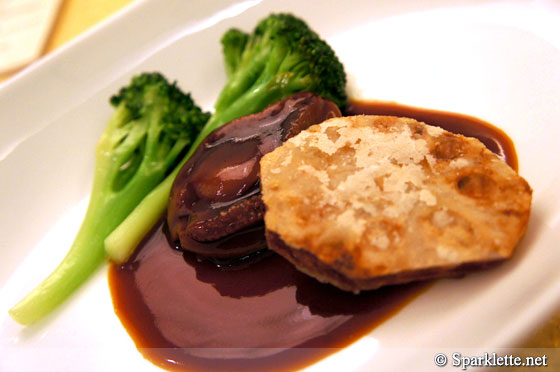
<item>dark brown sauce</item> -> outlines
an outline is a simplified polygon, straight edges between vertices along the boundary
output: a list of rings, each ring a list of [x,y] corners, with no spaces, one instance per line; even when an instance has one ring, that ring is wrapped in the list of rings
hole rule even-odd
[[[299,369],[347,345],[369,331],[407,303],[425,285],[419,284],[387,288],[357,296],[320,283],[296,270],[291,264],[276,254],[271,254],[246,269],[236,270],[220,270],[210,261],[198,261],[192,253],[175,250],[169,244],[160,224],[126,265],[111,267],[109,276],[115,310],[127,330],[144,356],[155,364],[170,370],[205,371],[282,371]]]
[[[194,371],[288,371],[302,368],[331,354],[355,341],[397,312],[428,286],[424,283],[420,283],[389,287],[356,295],[322,284],[300,272],[278,255],[258,252],[251,265],[240,265],[237,270],[219,270],[213,262],[197,260],[193,254],[174,249],[169,243],[161,223],[147,237],[128,262],[120,266],[112,265],[109,271],[109,280],[115,311],[142,354],[153,363],[169,370]],[[507,161],[513,168],[517,169],[517,160],[512,142],[502,131],[483,121],[469,116],[416,108],[391,103],[371,102],[351,102],[346,114],[376,114],[406,116],[456,132],[477,137]]]

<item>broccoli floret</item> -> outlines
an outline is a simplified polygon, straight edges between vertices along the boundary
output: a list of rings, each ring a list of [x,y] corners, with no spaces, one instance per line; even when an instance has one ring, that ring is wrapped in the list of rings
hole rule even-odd
[[[182,92],[175,84],[170,84],[160,73],[144,73],[133,78],[130,84],[109,100],[116,109],[96,146],[94,183],[86,216],[69,252],[54,272],[20,302],[10,310],[10,315],[19,323],[28,324],[36,321],[48,313],[60,303],[90,275],[104,259],[104,239],[118,226],[140,201],[176,167],[210,116],[195,105],[190,95]]]
[[[301,91],[311,91],[331,100],[341,107],[345,105],[347,98],[345,90],[346,78],[343,66],[329,45],[324,41],[300,19],[290,14],[273,14],[260,22],[252,33],[244,40],[242,31],[230,30],[223,36],[222,41],[228,74],[228,80],[215,105],[215,113],[211,121],[227,122],[241,116],[257,112],[274,102]]]
[[[98,156],[96,168],[111,169],[103,177],[105,186],[111,185],[112,191],[117,192],[127,186],[126,192],[121,195],[110,195],[116,198],[121,197],[133,200],[135,205],[171,171],[195,139],[210,116],[195,105],[190,95],[182,92],[174,83],[170,84],[160,73],[143,73],[133,78],[128,86],[123,87],[118,93],[110,98],[110,102],[118,111],[114,114],[118,117],[121,110],[125,115],[120,121],[114,122],[114,127],[109,124],[102,136],[97,149],[98,155],[101,151],[105,157]]]
[[[231,29],[223,35],[221,42],[222,43],[225,66],[228,78],[232,77],[241,63],[241,58],[249,37],[247,33],[237,29]]]
[[[215,105],[215,112],[203,129],[189,152],[182,162],[186,162],[196,148],[208,134],[231,120],[261,111],[269,105],[297,92],[311,91],[331,100],[342,108],[346,103],[346,77],[343,66],[329,45],[324,41],[301,20],[290,14],[272,14],[260,22],[250,35],[236,29],[228,30],[221,39],[228,79]],[[169,194],[178,169],[144,199],[113,233],[105,240],[105,247],[110,257],[116,262],[122,262],[127,259],[145,235],[157,222],[166,209]]]

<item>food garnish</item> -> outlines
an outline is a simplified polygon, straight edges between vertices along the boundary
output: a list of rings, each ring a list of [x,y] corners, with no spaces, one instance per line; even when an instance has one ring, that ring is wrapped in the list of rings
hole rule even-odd
[[[67,255],[56,269],[37,287],[9,311],[13,319],[24,325],[38,321],[63,301],[90,276],[105,258],[103,242],[109,233],[114,230],[142,199],[178,165],[178,161],[192,143],[210,116],[195,105],[190,95],[182,92],[174,83],[169,83],[160,73],[143,73],[133,78],[130,83],[110,100],[116,110],[108,123],[96,147],[94,181],[87,212],[80,229]]]

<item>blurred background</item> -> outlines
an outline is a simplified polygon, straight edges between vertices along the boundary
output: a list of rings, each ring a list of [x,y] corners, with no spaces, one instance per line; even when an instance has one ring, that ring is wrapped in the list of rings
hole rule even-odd
[[[21,71],[31,63],[59,48],[79,35],[137,0],[0,0],[0,83]],[[544,325],[538,329],[519,347],[530,348],[560,348],[560,308],[554,317],[546,321]],[[551,365],[549,370],[560,370],[560,365]]]
[[[37,59],[55,50],[124,7],[134,2],[134,0],[0,0],[0,82],[4,81]]]

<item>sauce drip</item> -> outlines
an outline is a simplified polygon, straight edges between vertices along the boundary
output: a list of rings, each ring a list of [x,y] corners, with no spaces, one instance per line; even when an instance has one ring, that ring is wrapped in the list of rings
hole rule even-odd
[[[169,242],[162,222],[146,238],[127,263],[110,266],[109,280],[115,311],[142,354],[155,364],[169,370],[189,371],[289,371],[302,368],[352,343],[398,311],[426,288],[426,282],[388,287],[355,295],[321,283],[301,273],[281,257],[268,251],[260,251],[225,269],[218,269],[215,262],[199,261],[194,254],[177,250]],[[352,102],[347,109],[346,115],[371,114],[406,116],[462,134],[477,137],[516,169],[517,160],[512,142],[503,132],[487,123],[469,116],[380,102]],[[249,237],[241,235],[219,243],[241,246],[245,244],[263,245],[262,225],[252,229]]]

